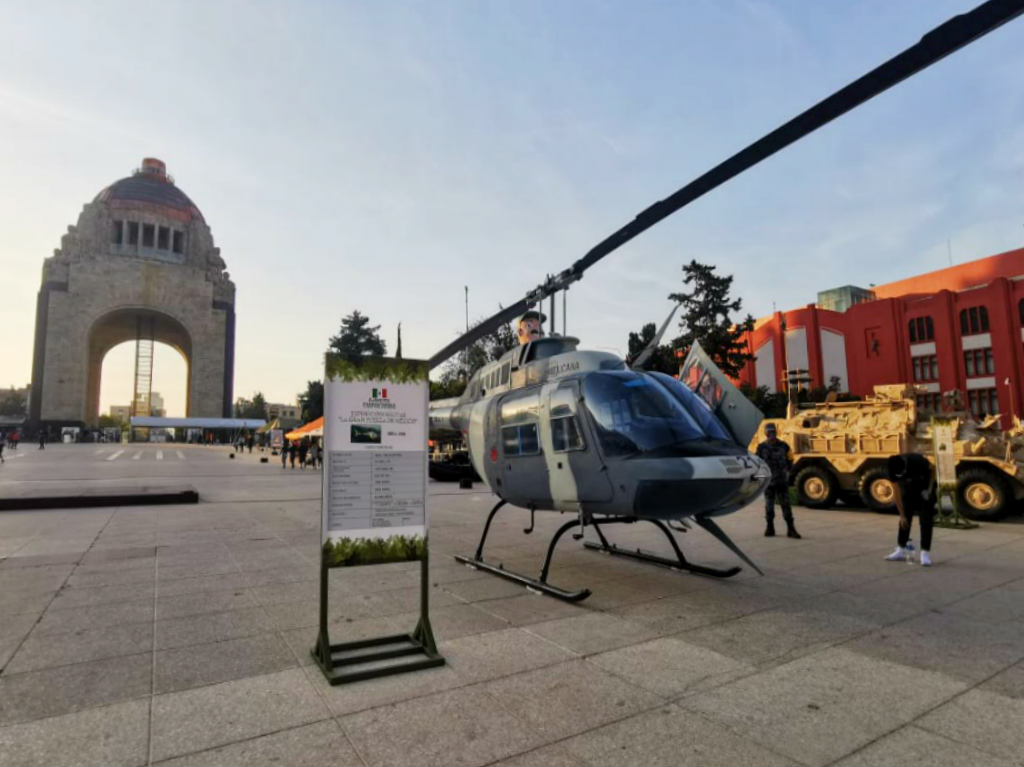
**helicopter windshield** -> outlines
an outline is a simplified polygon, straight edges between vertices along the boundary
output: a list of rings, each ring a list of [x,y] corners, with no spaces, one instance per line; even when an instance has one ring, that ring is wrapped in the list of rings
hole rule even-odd
[[[591,373],[584,378],[584,401],[594,420],[598,438],[604,452],[608,457],[629,456],[661,457],[693,454],[700,446],[692,443],[707,443],[709,438],[730,440],[712,416],[713,422],[718,428],[709,433],[680,401],[668,393],[663,385],[648,375],[631,371]]]
[[[728,431],[715,415],[708,403],[698,396],[690,389],[678,380],[664,373],[652,371],[648,374],[655,377],[678,402],[695,418],[707,435],[713,438],[732,441],[732,437]]]

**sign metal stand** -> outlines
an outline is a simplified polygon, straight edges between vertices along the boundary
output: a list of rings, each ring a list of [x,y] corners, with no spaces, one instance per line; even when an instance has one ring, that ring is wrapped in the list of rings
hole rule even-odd
[[[323,518],[320,575],[319,628],[312,656],[332,686],[395,674],[442,666],[446,660],[439,654],[429,619],[429,571],[425,498],[426,476],[427,362],[376,357],[352,361],[328,354],[325,387]],[[332,644],[329,634],[329,572],[334,568],[401,562],[420,561],[420,616],[412,632]]]

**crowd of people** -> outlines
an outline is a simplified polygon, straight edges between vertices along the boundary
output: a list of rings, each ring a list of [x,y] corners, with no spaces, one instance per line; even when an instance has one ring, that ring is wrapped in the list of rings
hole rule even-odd
[[[280,449],[282,468],[288,468],[289,461],[291,469],[295,469],[297,461],[300,469],[310,468],[315,469],[322,467],[322,447],[318,438],[303,438],[295,441],[286,441]]]

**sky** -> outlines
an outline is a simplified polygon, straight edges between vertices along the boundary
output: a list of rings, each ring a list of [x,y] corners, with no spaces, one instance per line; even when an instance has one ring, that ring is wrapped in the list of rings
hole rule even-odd
[[[0,2],[5,33],[0,62],[0,386],[24,386],[31,377],[34,310],[43,262],[98,191],[137,168],[143,156],[157,156],[202,211],[237,289],[235,395],[288,403],[322,372],[322,355],[341,318],[357,309],[370,317],[393,352],[399,322],[405,357],[429,357],[464,329],[466,286],[471,321],[488,316],[574,261],[641,210],[903,49],[949,17],[974,7],[970,0],[787,0],[411,2]],[[814,302],[818,291],[848,283],[867,287],[1024,246],[1024,19],[1016,20],[903,83],[693,203],[596,265],[567,293],[568,331],[587,347],[626,352],[628,333],[667,316],[685,264],[694,258],[734,277],[733,292],[754,317]],[[170,347],[158,347],[153,378],[171,416],[184,414],[184,361]],[[131,400],[132,347],[114,349],[104,362],[101,408]]]

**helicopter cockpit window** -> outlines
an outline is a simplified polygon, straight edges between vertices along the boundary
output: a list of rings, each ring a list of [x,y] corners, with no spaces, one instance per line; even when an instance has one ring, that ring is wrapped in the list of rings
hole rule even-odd
[[[678,380],[666,374],[653,371],[649,374],[656,378],[669,392],[690,414],[710,437],[725,440],[733,440],[726,428],[716,416],[710,405],[683,384]]]
[[[622,372],[597,372],[584,377],[584,401],[594,420],[598,438],[604,452],[608,457],[639,455],[654,457],[688,453],[685,443],[707,439],[709,435],[684,406],[654,379],[645,374],[625,370]]]

